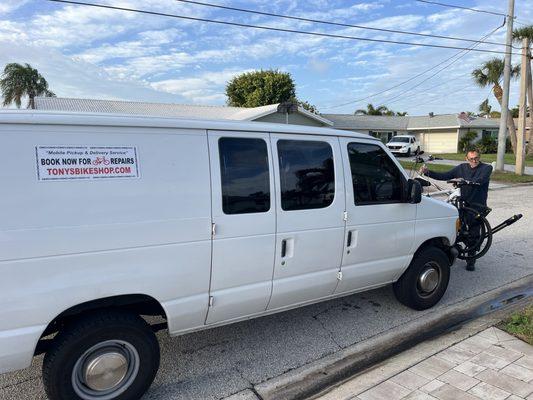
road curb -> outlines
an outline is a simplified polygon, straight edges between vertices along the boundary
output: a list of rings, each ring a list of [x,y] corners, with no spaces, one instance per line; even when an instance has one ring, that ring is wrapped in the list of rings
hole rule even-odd
[[[533,274],[454,305],[449,306],[389,331],[348,347],[316,361],[285,373],[254,386],[253,391],[261,400],[302,400],[310,397],[333,385],[342,381],[365,369],[420,343],[457,328],[466,323],[487,314],[510,307],[517,301],[531,298],[533,294]]]

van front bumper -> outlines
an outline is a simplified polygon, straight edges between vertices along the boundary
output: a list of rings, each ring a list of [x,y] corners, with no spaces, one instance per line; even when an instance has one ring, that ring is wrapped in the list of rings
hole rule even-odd
[[[10,330],[0,331],[0,374],[29,367],[31,363],[37,343],[46,326],[34,326]]]

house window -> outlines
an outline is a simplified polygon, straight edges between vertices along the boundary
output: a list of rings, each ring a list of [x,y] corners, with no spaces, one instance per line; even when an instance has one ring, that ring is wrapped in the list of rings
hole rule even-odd
[[[488,130],[484,129],[483,131],[482,129],[482,137],[483,139],[487,137],[494,138],[492,139],[497,139],[498,137],[498,130]]]

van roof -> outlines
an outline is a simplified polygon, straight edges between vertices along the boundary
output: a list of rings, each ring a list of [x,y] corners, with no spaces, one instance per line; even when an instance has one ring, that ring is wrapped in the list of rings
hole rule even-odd
[[[379,140],[367,134],[350,131],[300,125],[253,122],[201,119],[186,119],[170,117],[136,116],[119,114],[67,112],[30,110],[0,110],[0,125],[5,124],[31,124],[54,125],[80,125],[138,127],[169,128],[180,128],[237,131],[247,131],[281,133],[340,136]]]

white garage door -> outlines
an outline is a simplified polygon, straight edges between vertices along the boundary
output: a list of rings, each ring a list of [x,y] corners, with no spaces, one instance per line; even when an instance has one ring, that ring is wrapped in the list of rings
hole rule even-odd
[[[457,132],[433,132],[427,133],[427,131],[424,135],[424,143],[423,147],[425,152],[433,154],[434,153],[453,153],[457,152]]]

